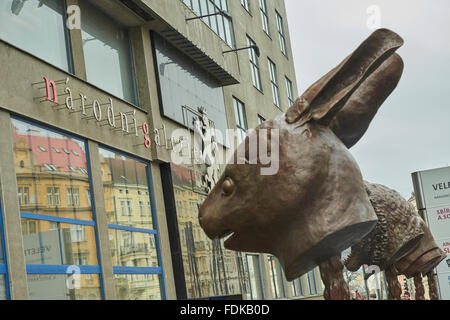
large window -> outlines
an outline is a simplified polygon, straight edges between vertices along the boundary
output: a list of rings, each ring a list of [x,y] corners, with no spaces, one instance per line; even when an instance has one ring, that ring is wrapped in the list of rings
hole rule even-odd
[[[225,109],[223,90],[222,86],[214,78],[185,55],[157,34],[153,34],[156,55],[156,59],[158,66],[157,73],[160,86],[161,98],[164,116],[165,116],[185,126],[193,127],[193,119],[197,116],[192,110],[198,113],[200,108],[204,108],[208,119],[214,123],[214,128],[222,133],[222,137],[217,135],[217,142],[223,145],[227,142],[220,139],[226,136],[226,131],[228,127]]]
[[[284,28],[282,16],[277,12],[276,11],[277,26],[279,37],[281,50],[284,55],[286,56],[288,55]]]
[[[235,48],[232,20],[229,18],[219,14],[214,15],[202,18],[203,21],[217,34],[231,47]],[[195,14],[199,16],[203,16],[212,14],[217,13],[221,10],[225,12],[229,13],[228,0],[182,0]]]
[[[122,300],[159,300],[164,298],[162,272],[159,253],[158,236],[152,197],[149,164],[106,149],[100,148],[99,153],[102,170],[102,178],[104,189],[104,195],[113,263],[116,298]]]
[[[269,24],[268,10],[267,7],[266,0],[259,0],[260,11],[261,13],[262,25],[263,29],[267,35],[270,35]]]
[[[90,181],[85,141],[17,119],[12,119],[12,132],[18,191],[18,196],[23,201],[19,201],[28,286],[30,299],[101,299],[100,268],[98,261],[94,214],[88,198],[79,194],[74,198],[74,190],[90,188]],[[54,151],[64,148],[72,152],[66,153]],[[71,190],[66,194],[61,190]],[[74,271],[78,275],[71,275]],[[79,277],[76,281],[73,277]]]
[[[234,110],[235,114],[236,124],[237,129],[239,132],[239,139],[238,143],[240,144],[243,140],[244,141],[247,134],[248,127],[247,122],[245,111],[245,107],[243,103],[239,100],[233,97]]]
[[[58,0],[48,0],[44,1],[36,0],[2,0],[0,3],[0,38],[54,65],[67,71],[71,71],[67,42],[67,32],[64,21],[65,11],[64,1]]]
[[[252,79],[253,85],[260,91],[262,91],[262,86],[260,73],[258,57],[254,48],[249,49],[249,56],[251,69]],[[256,46],[256,44],[248,35],[247,38],[247,44],[249,47],[254,46]]]
[[[122,27],[118,22],[112,20],[97,9],[83,0],[80,4],[82,19],[82,38],[87,80],[93,84],[131,103],[136,103],[134,78],[131,60],[131,53],[129,37],[126,27]]]
[[[270,75],[271,87],[272,87],[273,101],[276,106],[280,108],[280,96],[278,82],[277,73],[277,69],[275,63],[268,59]]]

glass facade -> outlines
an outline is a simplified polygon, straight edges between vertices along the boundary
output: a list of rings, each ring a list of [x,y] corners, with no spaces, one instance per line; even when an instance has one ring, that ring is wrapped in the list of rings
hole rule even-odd
[[[234,48],[235,44],[233,29],[232,19],[219,14],[214,15],[202,18],[203,21],[231,47]],[[225,12],[229,14],[228,0],[182,0],[196,15],[200,16],[204,16],[216,13],[220,10]]]
[[[178,166],[171,165],[178,226],[178,231],[180,235],[180,241],[187,295],[187,299],[192,299],[245,294],[249,292],[247,271],[242,253],[234,252],[224,249],[223,240],[209,240],[198,223],[198,210],[197,205],[203,202],[206,197],[203,189],[199,187],[201,178],[192,170]]]
[[[95,225],[91,201],[88,197],[89,192],[82,192],[90,189],[90,181],[85,142],[67,135],[13,118],[11,125],[18,191],[22,229],[22,237],[27,268],[30,299],[67,299],[88,298],[101,299],[100,282],[100,269],[98,261]],[[81,276],[80,286],[68,286],[67,278],[70,268],[74,267]]]
[[[130,44],[127,28],[112,20],[100,11],[83,0],[80,4],[82,23],[82,38],[87,80],[98,87],[131,103],[136,104],[136,98]]]
[[[20,0],[2,0],[0,3],[0,39],[4,40],[66,71],[70,71],[70,61],[67,43],[67,35],[64,21],[65,11],[65,1],[55,0],[49,0],[45,1],[33,0],[26,1]]]
[[[114,279],[117,299],[148,300],[162,298],[162,270],[159,257],[158,233],[154,217],[153,202],[151,197],[149,164],[103,148],[99,148],[106,214],[108,219],[109,237],[115,277]]]

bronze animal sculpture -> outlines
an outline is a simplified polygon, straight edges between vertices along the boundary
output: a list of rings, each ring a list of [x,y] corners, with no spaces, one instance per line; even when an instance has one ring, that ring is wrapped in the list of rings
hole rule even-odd
[[[402,59],[394,53],[404,42],[398,35],[388,29],[379,29],[372,34],[349,56],[339,65],[310,87],[285,114],[258,126],[237,149],[234,160],[241,154],[249,155],[248,141],[261,130],[266,129],[270,133],[278,131],[279,141],[279,171],[274,175],[264,176],[259,174],[262,164],[249,164],[247,157],[244,165],[229,163],[220,179],[199,209],[199,221],[207,236],[212,239],[231,235],[225,242],[225,248],[238,251],[271,253],[278,258],[285,272],[286,279],[290,281],[304,274],[318,265],[336,256],[345,249],[357,243],[374,228],[378,220],[365,189],[359,168],[348,150],[362,137],[380,106],[394,89],[399,81],[403,67]],[[270,145],[271,134],[266,138],[257,141]]]
[[[349,271],[357,271],[363,264],[379,266],[380,271],[385,270],[389,289],[389,299],[396,300],[400,299],[401,289],[397,276],[402,274],[409,278],[414,278],[416,286],[416,299],[424,299],[421,274],[425,275],[437,266],[445,257],[444,252],[438,247],[425,223],[412,206],[395,191],[381,185],[366,183],[366,188],[371,202],[378,217],[377,225],[362,241],[351,248],[351,253],[343,263]]]
[[[403,257],[417,247],[424,234],[423,225],[423,221],[409,203],[395,191],[381,185],[366,182],[366,189],[372,204],[378,217],[378,221],[375,228],[360,242],[352,246],[350,254],[344,263],[348,270],[354,272],[358,270],[363,264],[370,265],[375,265],[384,270],[392,265]]]

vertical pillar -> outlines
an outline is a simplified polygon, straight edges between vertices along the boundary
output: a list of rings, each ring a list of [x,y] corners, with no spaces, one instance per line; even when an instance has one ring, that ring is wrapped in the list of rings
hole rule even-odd
[[[170,244],[167,220],[165,214],[166,214],[162,184],[160,166],[156,163],[152,163],[151,170],[153,188],[153,192],[156,210],[158,227],[162,266],[164,275],[164,279],[166,299],[173,300],[177,300],[174,277]]]
[[[72,57],[73,71],[74,75],[84,80],[87,80],[85,65],[82,36],[81,29],[72,28],[74,29],[68,29]],[[71,6],[77,6],[80,8],[78,0],[66,0],[67,9],[70,9]],[[81,14],[81,8],[78,12]],[[64,25],[67,27],[67,24]]]
[[[11,123],[10,114],[0,109],[0,127],[4,129],[0,137],[0,144],[2,147],[0,154],[0,186],[2,211],[5,241],[8,273],[11,299],[25,300],[28,299],[28,288],[26,274],[26,267],[21,227],[20,210],[17,195],[17,185],[13,147],[12,142],[12,134],[10,129]]]
[[[93,207],[95,214],[96,221],[97,239],[99,246],[98,253],[101,263],[104,297],[107,300],[113,300],[116,298],[115,294],[113,268],[112,262],[111,251],[109,240],[108,225],[105,206],[103,185],[101,171],[101,167],[99,155],[98,144],[89,140],[88,143],[89,164],[91,171],[91,180],[93,200]]]

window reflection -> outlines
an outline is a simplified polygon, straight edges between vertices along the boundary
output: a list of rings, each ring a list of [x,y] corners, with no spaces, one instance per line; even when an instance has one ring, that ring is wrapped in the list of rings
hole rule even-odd
[[[78,283],[79,285],[68,286],[71,282],[70,275],[62,274],[27,274],[27,280],[29,292],[29,299],[34,300],[101,300],[100,283],[99,275],[93,274],[81,274]]]
[[[149,168],[148,164],[99,147],[99,152],[106,210],[109,226],[109,236],[113,265],[116,270],[115,278],[116,298],[122,300],[146,300],[161,299],[162,278],[157,270],[150,270],[145,268],[159,268],[159,264],[157,232],[154,228],[151,198],[151,191],[147,174]]]
[[[25,258],[28,272],[28,287],[31,299],[101,299],[100,275],[85,274],[92,271],[82,271],[79,266],[98,267],[97,243],[90,197],[90,185],[85,144],[83,141],[16,119],[11,119],[11,125],[18,190],[17,194],[21,217],[21,227]],[[80,281],[73,289],[67,280],[67,269],[70,265],[80,268]]]
[[[56,0],[2,0],[0,3],[0,38],[49,62],[65,70],[69,71],[68,56],[68,52],[66,44],[65,28],[63,16],[64,8],[64,1]]]
[[[192,127],[194,114],[182,107],[187,106],[196,110],[201,107],[205,107],[208,119],[214,122],[214,127],[223,134],[221,136],[216,134],[217,142],[223,145],[226,143],[226,135],[228,127],[227,122],[224,101],[223,88],[214,78],[181,52],[161,37],[154,33],[154,40],[156,56],[158,67],[157,73],[161,91],[161,96],[163,111],[165,116],[183,125]]]
[[[104,149],[100,149],[100,158],[104,191],[106,211],[109,224],[120,225],[137,228],[153,229],[153,224],[152,209],[147,177],[147,164],[135,160]]]
[[[114,277],[115,286],[116,290],[116,298],[120,300],[161,300],[160,280],[160,275],[154,274],[123,274],[117,275],[117,273]]]
[[[93,220],[90,200],[86,191],[90,190],[87,161],[84,142],[18,120],[12,118],[12,129],[13,143],[18,189],[18,198],[21,212],[33,213],[72,219],[87,220]],[[56,152],[55,148],[73,151],[69,153]]]
[[[250,293],[249,298],[253,300],[259,300],[263,299],[263,292],[261,274],[259,262],[259,255],[246,255],[247,260],[247,264],[249,279],[250,289]]]
[[[94,227],[88,226],[70,224],[41,220],[25,219],[21,218],[25,258],[27,264],[67,265],[98,265],[97,256]]]
[[[269,274],[270,274],[271,286],[273,297],[277,299],[286,297],[285,296],[284,285],[283,280],[284,276],[283,275],[281,266],[278,260],[273,256],[268,256],[267,259]]]
[[[131,103],[135,103],[134,82],[132,68],[131,64],[130,45],[127,29],[109,18],[97,9],[83,0],[80,4],[82,19],[82,33],[83,49],[86,67],[87,80],[107,91]]]
[[[136,267],[159,267],[157,252],[156,238],[154,234],[142,233],[119,230],[109,229],[109,235],[112,251],[113,263],[115,266]]]
[[[198,223],[198,209],[197,204],[201,204],[207,197],[195,187],[196,181],[194,172],[179,166],[172,165],[172,176],[174,187],[178,225],[178,231],[180,236],[185,279],[188,299],[245,294],[249,292],[248,274],[245,265],[245,259],[240,252],[234,252],[224,249],[223,240],[209,241]]]

